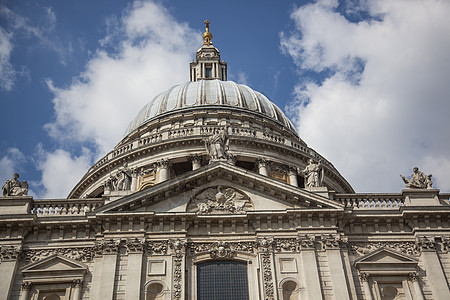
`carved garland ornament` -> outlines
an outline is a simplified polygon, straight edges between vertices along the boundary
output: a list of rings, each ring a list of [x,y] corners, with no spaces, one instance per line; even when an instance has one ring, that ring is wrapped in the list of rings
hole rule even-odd
[[[178,239],[174,241],[169,241],[170,248],[174,250],[173,261],[174,265],[173,274],[173,279],[174,283],[173,285],[174,291],[173,295],[174,299],[182,299],[182,290],[183,270],[182,266],[184,253],[185,253],[186,241]]]
[[[241,192],[231,187],[219,186],[208,188],[196,195],[188,206],[188,210],[200,214],[224,213],[228,214],[239,213],[243,213],[252,208],[251,202],[248,196]]]

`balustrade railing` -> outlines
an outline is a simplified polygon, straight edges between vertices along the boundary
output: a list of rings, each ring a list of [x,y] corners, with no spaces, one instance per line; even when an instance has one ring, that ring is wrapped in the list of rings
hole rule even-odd
[[[335,199],[343,204],[347,207],[351,207],[355,209],[398,209],[404,205],[403,199],[402,199],[401,195],[395,195],[393,196],[379,197],[374,198],[370,197],[365,198],[359,197],[339,197]]]
[[[79,200],[67,199],[55,199],[57,200],[49,199],[42,200],[34,200],[31,205],[31,214],[42,216],[48,216],[79,215],[84,215],[89,212],[92,212],[103,205],[103,199],[83,199]]]

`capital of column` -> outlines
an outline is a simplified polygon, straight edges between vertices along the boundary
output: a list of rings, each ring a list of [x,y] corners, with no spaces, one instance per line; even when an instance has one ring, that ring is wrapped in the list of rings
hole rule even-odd
[[[369,278],[370,278],[370,274],[365,272],[360,272],[358,275],[360,280],[362,281],[360,282],[368,282]]]
[[[21,290],[28,291],[32,290],[31,289],[32,283],[28,281],[24,281],[26,282],[23,282],[21,286]]]
[[[76,279],[72,280],[72,286],[75,288],[81,288],[82,286],[82,280],[80,279]]]
[[[412,272],[408,274],[409,280],[412,282],[418,281],[419,279],[419,274],[416,272]]]
[[[190,156],[190,160],[192,163],[192,169],[195,170],[200,168],[201,166],[202,160],[202,156],[198,155],[199,154],[195,154]]]

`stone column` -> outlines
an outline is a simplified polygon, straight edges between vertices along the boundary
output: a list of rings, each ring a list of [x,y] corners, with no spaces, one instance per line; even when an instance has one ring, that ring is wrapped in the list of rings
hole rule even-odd
[[[162,160],[157,163],[158,184],[167,180],[168,180],[170,175],[169,172],[169,168],[170,162],[167,160]]]
[[[16,245],[14,246],[1,246],[1,255],[0,272],[1,276],[0,283],[0,300],[5,300],[10,299],[10,295],[13,284],[15,274],[17,270],[18,264],[18,257],[21,252],[21,245]]]
[[[196,170],[200,168],[201,166],[202,157],[198,155],[192,155],[190,158],[190,159],[192,163],[192,170]]]
[[[137,190],[137,182],[138,172],[139,174],[138,169],[134,168],[136,169],[133,169],[131,173],[132,175],[131,181],[131,185],[130,190],[134,192],[135,191]]]
[[[443,300],[447,299],[450,294],[446,278],[435,247],[435,243],[433,238],[419,237],[417,243],[421,250],[421,261],[422,261],[427,274],[427,278],[431,288],[432,292],[433,298],[437,300]]]
[[[100,281],[98,289],[98,294],[96,299],[109,300],[113,299],[114,286],[116,269],[119,249],[119,242],[112,240],[108,240],[101,243],[102,253],[103,254],[100,275]]]
[[[79,280],[74,280],[73,285],[74,292],[73,293],[73,300],[81,300],[82,288],[82,281],[78,279]]]
[[[409,275],[409,279],[413,284],[415,297],[414,299],[420,300],[424,300],[423,294],[420,285],[418,273],[410,273]]]
[[[268,162],[267,160],[263,158],[259,158],[257,161],[258,165],[258,173],[265,176],[268,176],[268,170],[267,166]]]
[[[349,295],[350,295],[349,289],[347,284],[346,277],[344,270],[344,265],[342,261],[341,249],[340,248],[339,241],[338,237],[329,236],[322,238],[322,243],[324,243],[328,260],[331,278],[332,283],[334,292],[336,299],[350,299]]]
[[[373,300],[373,298],[370,286],[368,281],[370,276],[368,273],[361,272],[359,275],[359,277],[363,285],[363,289],[365,297],[366,300]]]
[[[129,239],[126,244],[128,256],[128,263],[127,270],[128,270],[126,283],[125,290],[125,300],[131,300],[140,299],[140,295],[142,279],[143,254],[145,247],[145,243],[143,240],[135,239]]]
[[[304,274],[307,297],[307,299],[323,299],[322,291],[321,288],[319,272],[317,264],[316,254],[315,247],[315,240],[314,236],[308,236],[304,235],[298,237],[298,241],[301,250],[300,254],[302,263],[304,267],[305,274]]]
[[[288,172],[289,180],[290,185],[297,187],[298,187],[297,172],[296,168],[294,167],[290,167]]]
[[[213,63],[212,66],[212,72],[211,73],[213,74],[211,74],[213,78],[216,77],[216,63]]]
[[[24,282],[21,287],[21,289],[20,300],[28,300],[29,295],[31,288],[31,283],[29,282]]]

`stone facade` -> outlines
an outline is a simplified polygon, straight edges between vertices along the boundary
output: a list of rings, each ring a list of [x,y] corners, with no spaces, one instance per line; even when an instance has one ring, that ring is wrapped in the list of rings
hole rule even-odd
[[[221,82],[226,79],[226,63],[217,60],[212,77],[202,77],[202,61],[221,58],[212,44],[208,27],[204,44],[197,54],[197,62],[191,64],[191,73],[196,85],[184,84],[175,95],[172,90],[155,99],[149,109],[156,103],[159,108],[149,119],[138,118],[130,124],[129,132],[112,151],[90,168],[66,199],[37,199],[24,195],[0,197],[0,299],[106,299],[203,299],[204,282],[199,282],[200,274],[209,263],[238,263],[245,271],[245,299],[266,299],[449,299],[450,254],[449,195],[433,189],[429,181],[423,189],[413,186],[410,179],[404,179],[409,186],[399,193],[385,194],[357,194],[333,165],[304,143],[279,109],[248,87]],[[207,56],[212,50],[217,56]],[[189,93],[193,86],[197,92]]]

